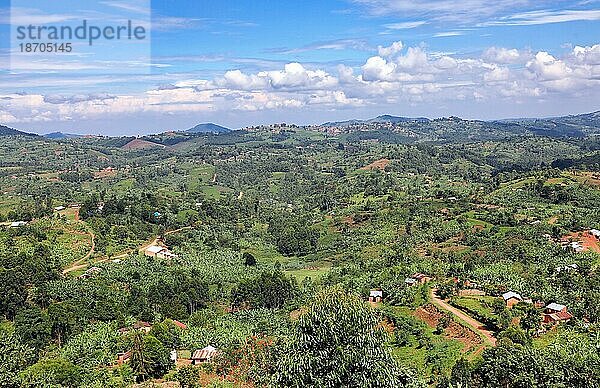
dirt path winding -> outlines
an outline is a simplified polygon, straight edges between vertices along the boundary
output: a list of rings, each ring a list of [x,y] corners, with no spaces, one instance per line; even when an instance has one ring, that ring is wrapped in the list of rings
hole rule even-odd
[[[496,339],[491,331],[487,330],[484,324],[476,320],[462,311],[450,305],[437,296],[437,289],[432,289],[431,291],[432,303],[438,307],[451,313],[469,325],[476,332],[485,338],[492,346],[496,346]]]
[[[95,250],[95,237],[94,233],[91,232],[87,233],[91,238],[91,247],[87,254],[82,258],[74,262],[68,267],[63,270],[62,273],[64,275],[68,273],[82,269],[88,266],[86,262],[87,258],[88,260],[94,252]]]
[[[72,263],[66,268],[62,272],[63,275],[82,269],[86,268],[90,265],[86,262],[95,251],[95,235],[91,232],[85,234],[90,235],[92,245],[90,251],[83,257]],[[127,257],[135,249],[132,249],[126,252],[109,258],[105,257],[92,264],[95,264],[105,262],[109,260],[119,259]],[[139,248],[139,251],[142,252],[150,246],[158,244],[161,236],[156,236],[151,242],[145,244]],[[192,226],[187,226],[178,229],[164,232],[164,235],[168,235],[192,228]]]

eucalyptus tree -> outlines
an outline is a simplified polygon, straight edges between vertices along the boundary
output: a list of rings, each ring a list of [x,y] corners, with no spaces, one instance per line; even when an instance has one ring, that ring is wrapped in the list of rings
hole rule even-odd
[[[379,317],[370,306],[356,296],[348,294],[338,287],[323,290],[317,294],[313,303],[303,309],[296,324],[295,330],[290,337],[288,342],[283,345],[273,381],[273,386],[300,387],[395,387],[419,386],[417,379],[411,375],[407,368],[402,367],[393,358],[387,343],[389,338]]]

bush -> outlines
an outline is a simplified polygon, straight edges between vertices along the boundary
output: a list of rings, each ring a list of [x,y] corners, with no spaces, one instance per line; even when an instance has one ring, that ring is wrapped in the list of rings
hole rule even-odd
[[[20,380],[23,387],[59,386],[64,387],[78,387],[82,377],[81,369],[70,362],[61,358],[55,359],[44,359],[24,370],[20,375]]]

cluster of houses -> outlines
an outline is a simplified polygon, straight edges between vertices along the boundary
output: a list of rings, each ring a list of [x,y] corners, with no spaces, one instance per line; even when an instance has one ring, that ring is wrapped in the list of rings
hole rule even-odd
[[[600,241],[600,230],[596,229],[592,229],[576,234],[574,233],[567,236],[562,237],[559,242],[563,249],[570,249],[578,253],[586,251],[586,246],[581,240],[581,238],[594,240]],[[549,237],[548,235],[549,240],[551,240]]]
[[[405,279],[405,283],[407,286],[411,286],[419,284],[425,284],[434,279],[430,276],[426,275],[422,273],[416,273]],[[371,303],[379,303],[383,301],[383,291],[379,288],[375,289],[371,289],[369,295],[368,301]]]
[[[93,178],[96,179],[100,179],[116,175],[117,171],[117,169],[113,167],[107,167],[99,171],[93,173]]]
[[[537,308],[543,309],[543,324],[556,324],[560,322],[566,322],[573,318],[573,315],[567,311],[567,307],[563,305],[554,302],[547,305],[540,301],[533,302],[530,298],[522,298],[520,294],[510,291],[503,294],[502,296],[506,304],[507,308],[511,308],[515,305],[521,302],[532,304]]]
[[[197,365],[210,362],[219,353],[218,349],[210,345],[203,348],[195,350],[189,359],[178,359],[178,354],[176,349],[171,350],[170,355],[170,359],[174,364],[179,362],[186,364]],[[139,331],[148,334],[152,328],[152,324],[145,321],[138,321],[130,327],[124,327],[117,330],[121,334],[126,334],[132,331]],[[117,353],[117,364],[121,365],[130,361],[131,355],[131,351]],[[183,330],[187,330],[187,325],[177,320],[173,320],[173,324]]]

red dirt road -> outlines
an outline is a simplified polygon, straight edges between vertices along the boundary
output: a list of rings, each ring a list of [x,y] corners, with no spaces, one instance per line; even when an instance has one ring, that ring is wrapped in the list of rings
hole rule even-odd
[[[496,339],[491,331],[487,330],[484,324],[478,321],[466,314],[460,310],[450,305],[438,297],[436,293],[437,289],[433,289],[431,294],[432,298],[432,303],[438,307],[451,313],[459,318],[470,326],[475,331],[483,336],[491,345],[496,346]]]

